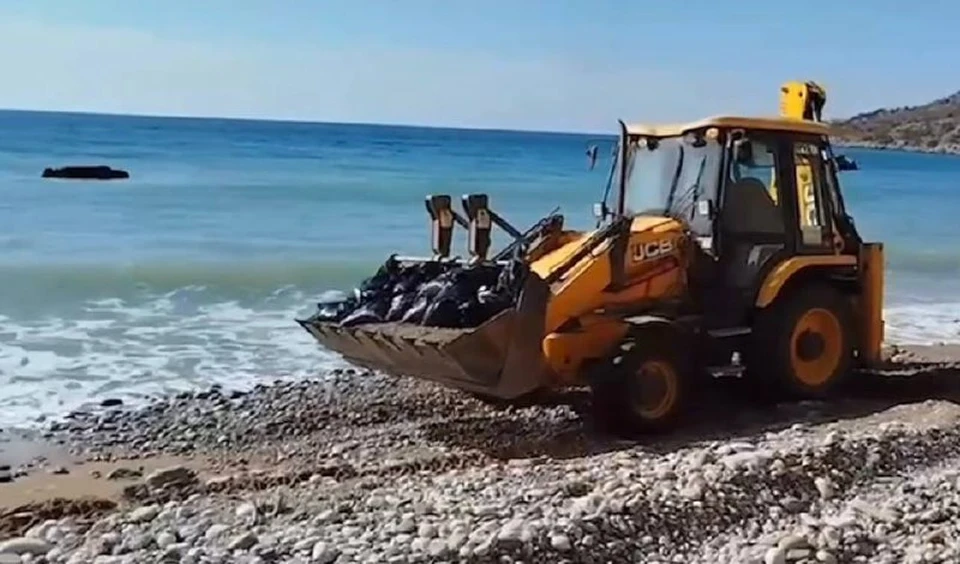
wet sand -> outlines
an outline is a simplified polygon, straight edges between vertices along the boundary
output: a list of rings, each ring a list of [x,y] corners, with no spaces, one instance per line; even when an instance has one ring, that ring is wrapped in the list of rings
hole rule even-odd
[[[20,477],[9,483],[0,484],[0,511],[7,510],[30,503],[41,503],[56,499],[71,499],[94,498],[118,501],[122,498],[123,488],[131,483],[133,479],[106,479],[117,468],[134,470],[144,475],[161,468],[177,465],[183,465],[202,471],[204,467],[203,463],[169,456],[133,460],[119,460],[112,462],[78,462],[74,464],[60,466],[68,473],[58,474],[48,471],[36,471]]]
[[[29,433],[16,430],[4,430],[0,435],[0,468],[5,467],[16,468],[40,457],[52,460],[57,460],[61,462],[68,462],[71,458],[65,450],[40,438],[34,433]]]

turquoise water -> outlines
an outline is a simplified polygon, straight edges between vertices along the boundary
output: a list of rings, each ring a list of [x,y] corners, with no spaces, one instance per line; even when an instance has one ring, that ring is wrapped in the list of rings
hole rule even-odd
[[[136,397],[219,382],[238,386],[273,377],[301,377],[340,362],[316,347],[291,318],[309,312],[323,291],[349,288],[394,250],[406,254],[428,254],[429,244],[423,198],[428,193],[488,192],[493,206],[514,223],[525,225],[559,206],[571,225],[589,228],[591,204],[598,199],[605,177],[604,170],[587,171],[584,149],[596,136],[370,126],[0,112],[0,425],[22,423],[41,414],[52,414],[104,396]],[[848,149],[863,170],[844,174],[848,203],[866,237],[886,240],[889,255],[888,332],[892,340],[916,342],[957,339],[960,329],[960,250],[960,158]],[[130,170],[129,182],[83,182],[40,179],[44,167],[101,163]]]

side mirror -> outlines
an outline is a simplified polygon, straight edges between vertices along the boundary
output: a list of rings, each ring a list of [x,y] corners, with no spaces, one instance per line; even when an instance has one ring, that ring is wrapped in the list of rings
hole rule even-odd
[[[594,170],[598,157],[598,148],[596,145],[592,145],[587,148],[586,154],[588,159],[588,163],[589,170]]]
[[[733,143],[733,158],[735,163],[749,165],[753,160],[752,145],[749,140],[741,138],[735,140]]]
[[[593,214],[595,218],[602,221],[609,215],[609,210],[604,202],[598,202],[593,204]]]
[[[713,220],[716,216],[716,209],[713,201],[708,199],[706,200],[697,200],[696,211],[697,215]]]

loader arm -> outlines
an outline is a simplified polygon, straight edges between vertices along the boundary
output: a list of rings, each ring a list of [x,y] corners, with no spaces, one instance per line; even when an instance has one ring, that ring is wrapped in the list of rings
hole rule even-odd
[[[620,216],[602,229],[586,234],[531,265],[531,272],[548,284],[550,295],[545,311],[543,352],[553,379],[574,384],[580,377],[585,363],[608,355],[621,341],[629,328],[628,316],[663,310],[683,301],[686,292],[689,238],[682,222],[672,218],[649,216],[626,217]]]

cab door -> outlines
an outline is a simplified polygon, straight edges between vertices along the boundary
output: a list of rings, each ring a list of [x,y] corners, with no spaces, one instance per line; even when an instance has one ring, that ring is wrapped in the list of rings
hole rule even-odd
[[[719,283],[713,315],[715,324],[730,326],[747,325],[747,314],[752,308],[758,282],[778,263],[795,253],[795,209],[792,205],[795,197],[784,197],[784,191],[793,189],[795,169],[791,155],[792,145],[781,135],[772,132],[748,131],[732,141],[728,153],[730,157],[725,169],[721,192],[721,208],[717,224],[717,235],[719,239]]]
[[[789,156],[794,173],[792,196],[796,210],[795,220],[796,254],[837,254],[843,249],[843,242],[834,225],[828,178],[828,170],[821,139],[810,136],[796,136],[789,139],[790,149]]]

